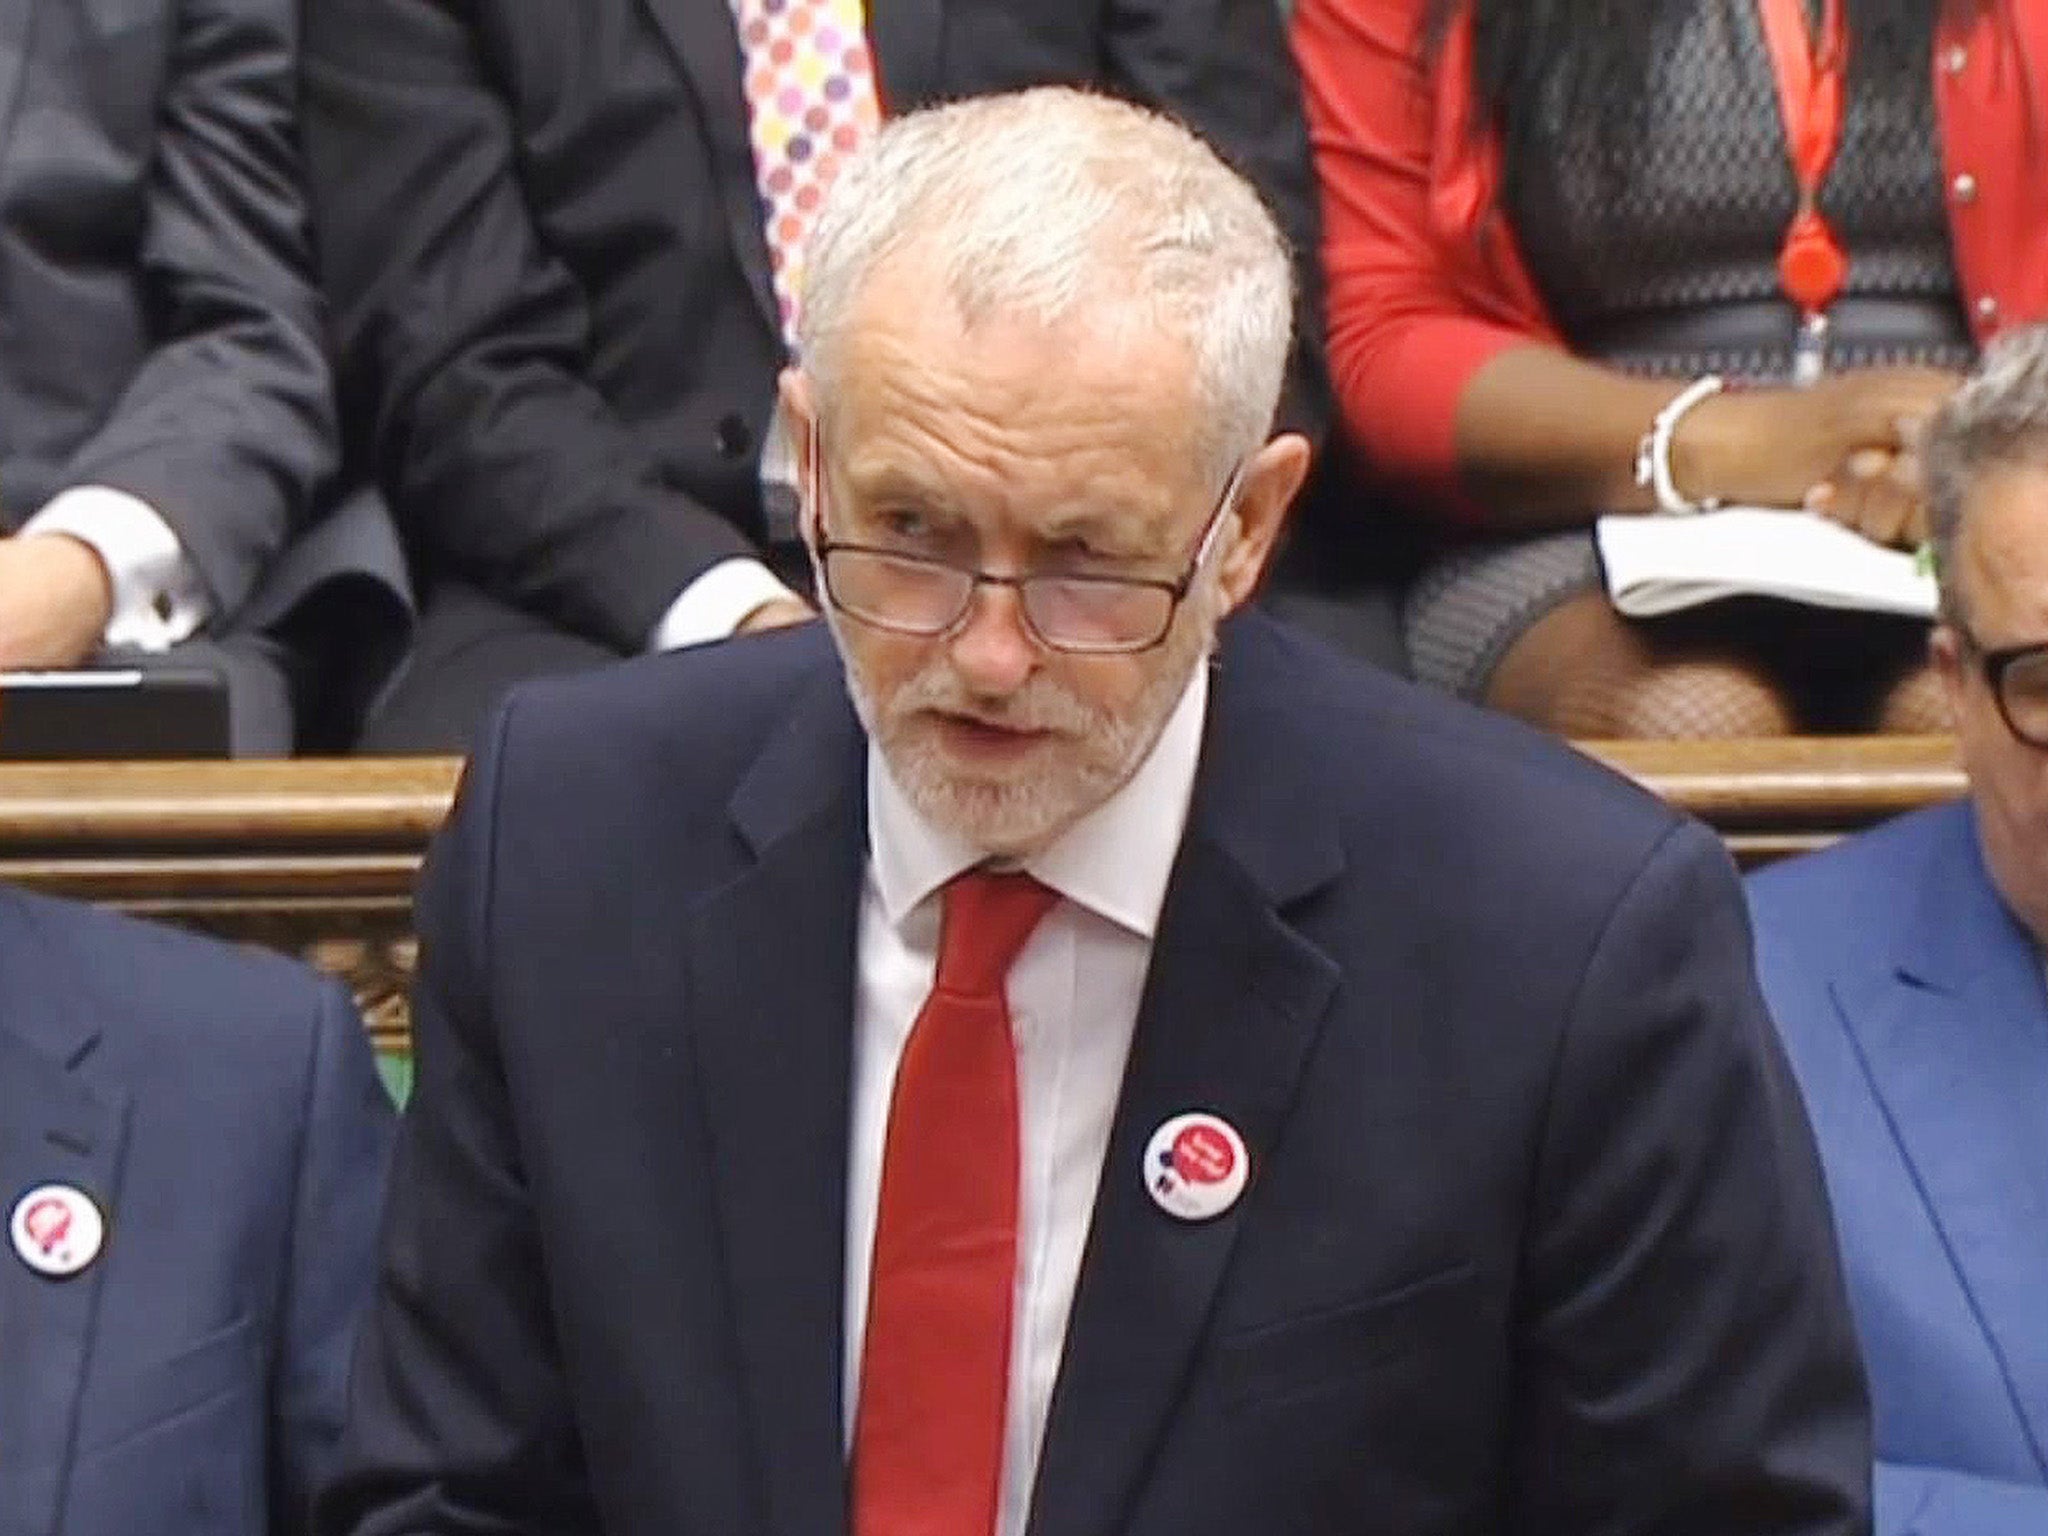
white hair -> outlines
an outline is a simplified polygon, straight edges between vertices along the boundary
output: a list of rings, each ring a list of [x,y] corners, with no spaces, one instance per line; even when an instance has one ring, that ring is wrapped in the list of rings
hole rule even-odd
[[[2035,324],[2002,334],[1985,352],[1975,373],[1936,410],[1921,437],[1922,470],[1943,620],[1966,627],[1967,611],[1956,555],[1971,488],[1982,475],[1994,469],[2019,466],[2048,467],[2048,325]]]
[[[886,125],[829,189],[806,254],[799,341],[805,368],[829,398],[842,336],[867,278],[892,257],[912,248],[932,264],[965,327],[993,316],[1028,316],[1049,327],[1081,310],[1169,330],[1187,341],[1194,358],[1200,435],[1217,479],[1260,446],[1271,431],[1286,362],[1292,318],[1292,272],[1285,240],[1255,190],[1191,132],[1167,118],[1111,98],[1048,86],[1016,94],[987,96],[909,114]]]

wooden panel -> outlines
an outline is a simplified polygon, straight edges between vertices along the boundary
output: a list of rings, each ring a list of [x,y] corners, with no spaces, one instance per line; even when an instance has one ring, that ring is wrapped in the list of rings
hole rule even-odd
[[[425,844],[445,814],[460,768],[452,759],[393,759],[256,763],[0,764],[0,879],[177,921],[220,935],[294,952],[350,981],[382,1048],[403,1049],[406,1037],[406,989],[416,956],[411,931],[411,892]],[[1583,749],[1710,823],[1746,865],[1813,848],[1902,811],[1963,793],[1949,737],[1890,737],[1761,741],[1588,743]]]
[[[418,759],[168,763],[0,764],[0,853],[10,856],[45,845],[67,851],[94,848],[174,850],[184,846],[218,854],[324,850],[418,849],[444,816],[460,769],[454,759]]]
[[[0,764],[0,878],[54,894],[108,903],[235,939],[293,952],[348,980],[381,1048],[399,1050],[406,1044],[406,992],[416,955],[411,933],[411,894],[425,843],[445,815],[460,766],[447,758],[247,763]]]
[[[1967,789],[1950,736],[1894,736],[1740,741],[1590,742],[1580,747],[1712,825],[1746,866],[1814,849],[1902,812],[1963,795]]]

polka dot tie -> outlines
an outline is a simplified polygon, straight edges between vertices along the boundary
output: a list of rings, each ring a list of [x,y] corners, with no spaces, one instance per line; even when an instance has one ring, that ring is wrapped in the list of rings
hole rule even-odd
[[[846,159],[866,142],[879,122],[878,96],[865,32],[862,0],[732,0],[741,42],[750,132],[774,285],[784,337],[793,352],[801,300],[805,245],[824,194]]]

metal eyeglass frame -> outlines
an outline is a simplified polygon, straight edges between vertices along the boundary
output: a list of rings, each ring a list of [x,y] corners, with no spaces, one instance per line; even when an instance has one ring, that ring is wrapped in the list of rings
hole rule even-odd
[[[1181,576],[1176,579],[1040,573],[1001,575],[936,557],[854,542],[831,540],[824,533],[822,437],[814,417],[809,426],[811,496],[817,509],[818,540],[814,547],[821,591],[837,610],[858,622],[886,632],[925,638],[943,638],[958,632],[973,611],[975,596],[982,586],[1005,586],[1017,591],[1020,618],[1031,637],[1048,650],[1078,655],[1131,655],[1154,649],[1166,640],[1181,605],[1212,550],[1225,513],[1231,510],[1242,487],[1248,463],[1242,460],[1227,479]],[[1033,583],[1065,583],[1106,588],[1158,590],[1168,595],[1169,603],[1156,634],[1139,642],[1090,645],[1055,640],[1038,628],[1029,595]],[[833,580],[831,557],[835,552],[874,556],[967,578],[958,607],[949,619],[937,626],[890,623],[850,607],[840,599]]]

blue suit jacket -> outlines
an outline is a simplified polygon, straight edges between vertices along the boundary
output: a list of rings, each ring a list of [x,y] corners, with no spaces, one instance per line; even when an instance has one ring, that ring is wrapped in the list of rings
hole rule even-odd
[[[1819,854],[1770,867],[1749,880],[1764,992],[1785,1038],[1821,1146],[1871,1381],[1879,1465],[1877,1485],[1880,1536],[2039,1536],[2048,1531],[2048,1012],[2040,952],[1997,897],[1980,858],[1971,809],[1960,803],[1913,814]]]
[[[1170,881],[1100,1183],[1036,1481],[1030,1536],[1728,1536],[1861,1536],[1870,1474],[1866,1406],[1816,1156],[1752,976],[1739,883],[1712,835],[1551,740],[1354,666],[1274,624],[1247,615],[1226,625],[1188,824]],[[346,1471],[321,1506],[333,1535],[842,1536],[847,1527],[842,1382],[849,1067],[865,836],[864,740],[823,627],[815,624],[521,689],[485,740],[422,890],[416,1084],[400,1143],[379,1295],[358,1359]],[[1164,1119],[1197,1107],[1229,1119],[1251,1149],[1246,1195],[1210,1222],[1173,1220],[1146,1193],[1144,1147]]]
[[[0,888],[0,1220],[27,1189],[51,1182],[85,1190],[107,1216],[100,1257],[72,1278],[43,1278],[0,1245],[0,1536],[276,1536],[306,1529],[311,1490],[338,1438],[354,1321],[368,1292],[392,1117],[357,1017],[343,992],[288,961]]]

